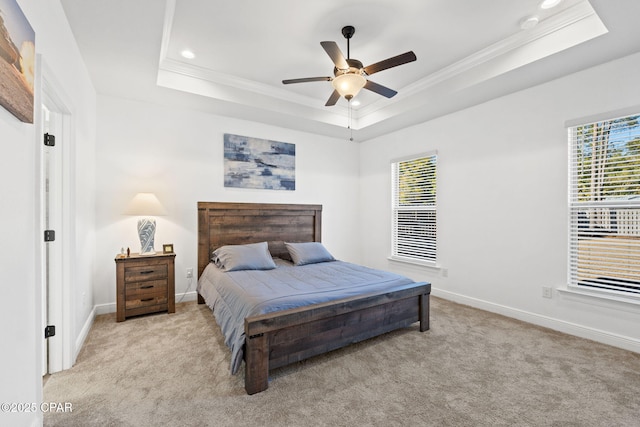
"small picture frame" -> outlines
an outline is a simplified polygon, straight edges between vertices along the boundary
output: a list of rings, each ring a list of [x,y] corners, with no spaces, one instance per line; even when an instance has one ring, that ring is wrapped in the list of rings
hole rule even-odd
[[[174,251],[173,244],[163,244],[163,253],[166,254],[173,253]]]

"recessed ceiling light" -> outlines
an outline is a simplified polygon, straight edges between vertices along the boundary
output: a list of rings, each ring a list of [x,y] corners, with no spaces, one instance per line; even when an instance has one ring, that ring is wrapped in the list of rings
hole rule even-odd
[[[181,53],[182,56],[187,59],[194,59],[195,57],[195,53],[189,50],[183,50]]]
[[[545,9],[549,9],[554,7],[558,5],[562,0],[543,0],[541,4],[540,3],[540,8]]]
[[[534,28],[538,23],[539,22],[539,18],[537,16],[533,15],[534,16],[528,16],[524,18],[520,21],[520,25],[521,29],[526,30]]]
[[[352,102],[351,100],[351,105],[355,107],[359,106],[361,104],[359,100],[353,100]]]

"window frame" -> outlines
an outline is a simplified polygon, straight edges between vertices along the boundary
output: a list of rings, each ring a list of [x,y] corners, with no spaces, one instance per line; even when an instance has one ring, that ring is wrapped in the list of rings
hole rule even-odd
[[[437,260],[437,166],[438,154],[436,150],[426,152],[391,160],[391,250],[390,260],[430,267],[438,267]],[[420,170],[426,179],[430,179],[434,188],[433,196],[428,196],[424,203],[415,203],[409,206],[401,206],[399,192],[399,165],[404,162],[416,161],[423,159],[430,159],[434,162],[432,167],[426,168]],[[433,217],[420,226],[424,229],[425,234],[433,234],[432,238],[425,238],[417,241],[418,249],[428,247],[428,252],[433,254],[429,256],[408,256],[406,251],[398,250],[399,245],[407,244],[408,240],[399,238],[398,233],[399,228],[398,212],[414,212],[423,218]],[[419,217],[417,222],[422,222]]]
[[[637,276],[640,272],[640,264],[636,264],[632,257],[640,255],[640,231],[628,231],[628,224],[623,223],[622,218],[632,217],[630,224],[637,228],[640,211],[640,191],[636,190],[615,198],[615,191],[622,193],[620,184],[612,183],[614,175],[609,168],[613,165],[621,165],[630,169],[630,177],[620,181],[632,187],[640,176],[640,166],[636,166],[640,157],[640,153],[627,154],[611,162],[607,152],[599,177],[593,170],[590,175],[579,175],[585,171],[587,167],[580,167],[580,162],[594,162],[596,155],[584,156],[585,152],[594,149],[593,142],[589,149],[587,133],[578,133],[578,128],[585,128],[601,123],[612,125],[617,121],[635,120],[636,124],[632,126],[625,125],[621,127],[629,131],[629,139],[619,142],[620,146],[611,145],[611,134],[607,132],[607,144],[606,151],[619,149],[621,145],[640,138],[640,107],[633,111],[627,110],[618,114],[613,113],[567,123],[568,139],[568,235],[567,290],[577,293],[625,302],[639,303],[640,299],[640,285],[635,286]],[[591,187],[584,191],[585,180],[587,176],[591,179],[600,179],[612,188],[613,193],[606,196],[599,194],[605,187],[605,183],[595,189]],[[624,264],[616,253],[620,248],[630,251],[628,266]],[[623,287],[628,275],[632,278],[633,286]]]

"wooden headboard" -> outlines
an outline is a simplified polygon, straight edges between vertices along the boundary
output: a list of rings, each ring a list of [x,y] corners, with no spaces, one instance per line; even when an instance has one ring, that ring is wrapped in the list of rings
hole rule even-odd
[[[265,241],[269,242],[269,249],[273,257],[284,257],[289,255],[283,242],[321,242],[321,225],[322,205],[285,204],[237,203],[213,202],[198,202],[198,278],[209,263],[213,250],[224,245],[230,245],[254,243]]]

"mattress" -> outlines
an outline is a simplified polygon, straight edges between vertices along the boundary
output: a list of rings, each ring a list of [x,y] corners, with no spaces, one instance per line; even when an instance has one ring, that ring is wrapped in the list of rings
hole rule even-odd
[[[244,330],[244,319],[248,317],[283,310],[382,291],[388,292],[404,285],[413,283],[412,279],[393,273],[374,269],[342,261],[325,262],[300,266],[296,266],[284,260],[275,259],[277,268],[270,270],[249,270],[224,272],[211,262],[205,269],[198,282],[197,292],[204,298],[207,305],[211,308],[225,338],[225,343],[231,350],[231,373],[236,374],[242,362],[245,337]]]

